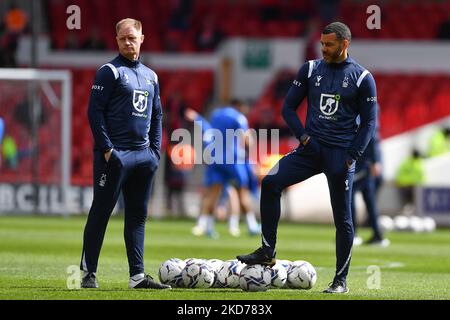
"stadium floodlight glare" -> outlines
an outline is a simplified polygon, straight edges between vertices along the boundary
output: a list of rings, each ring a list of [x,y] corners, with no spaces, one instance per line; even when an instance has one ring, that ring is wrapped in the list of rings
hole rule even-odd
[[[71,161],[71,120],[72,98],[72,76],[70,71],[66,70],[51,70],[24,68],[0,68],[0,82],[9,87],[17,82],[17,87],[24,83],[26,87],[33,83],[37,83],[37,88],[55,109],[61,109],[57,112],[61,115],[60,123],[61,127],[60,137],[54,136],[60,143],[61,161],[59,182],[61,189],[61,213],[68,214],[67,199],[68,192],[70,185]],[[60,94],[57,90],[56,92],[51,84],[60,83]],[[57,131],[53,133],[57,136]]]

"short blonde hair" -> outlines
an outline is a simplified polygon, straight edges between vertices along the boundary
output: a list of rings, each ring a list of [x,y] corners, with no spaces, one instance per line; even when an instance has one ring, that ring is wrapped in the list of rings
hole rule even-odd
[[[132,25],[138,32],[142,32],[142,25],[141,21],[134,19],[130,18],[126,18],[121,20],[116,24],[116,33],[118,34],[121,28],[125,25]]]

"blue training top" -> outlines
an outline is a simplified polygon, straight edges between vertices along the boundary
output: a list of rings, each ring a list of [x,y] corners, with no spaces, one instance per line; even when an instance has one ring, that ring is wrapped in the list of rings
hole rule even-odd
[[[210,123],[211,127],[220,131],[223,138],[223,159],[224,163],[231,163],[236,164],[237,160],[241,164],[245,163],[245,149],[240,138],[244,132],[248,129],[248,120],[243,114],[234,108],[226,106],[228,107],[217,108],[212,114],[210,118]]]
[[[4,121],[3,118],[0,117],[0,143],[2,142],[5,129]]]
[[[162,115],[158,78],[155,72],[138,61],[131,61],[119,54],[115,59],[99,68],[96,74],[89,101],[88,116],[95,143],[94,149],[104,152],[112,148],[123,150],[138,150],[150,147],[155,154],[160,158]]]
[[[299,138],[306,133],[323,144],[334,147],[345,148],[352,159],[356,160],[362,155],[374,132],[377,119],[377,101],[375,80],[368,71],[348,56],[342,63],[326,63],[323,59],[307,61],[300,69],[284,101],[282,112],[283,117],[295,136]],[[308,107],[305,128],[301,123],[296,111],[305,97],[307,97]],[[355,119],[359,114],[361,123],[358,129]]]

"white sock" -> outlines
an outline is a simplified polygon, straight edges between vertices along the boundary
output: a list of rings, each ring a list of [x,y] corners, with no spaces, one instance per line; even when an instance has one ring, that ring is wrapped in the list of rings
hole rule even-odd
[[[239,216],[237,215],[231,215],[229,219],[229,229],[238,229],[239,227]]]
[[[143,273],[139,273],[141,274],[137,274],[131,277],[132,280],[134,281],[138,281],[144,278],[145,274]]]
[[[214,217],[213,215],[209,215],[208,217],[207,215],[207,219],[206,230],[208,232],[210,232],[214,230]]]
[[[95,277],[95,272],[93,272],[83,271],[83,278],[87,276],[89,273],[93,273]]]
[[[203,214],[201,214],[198,219],[197,224],[198,227],[205,229],[207,228],[207,222],[209,215]]]
[[[258,223],[255,216],[254,212],[248,212],[246,215],[246,220],[249,230],[256,230],[258,227]]]

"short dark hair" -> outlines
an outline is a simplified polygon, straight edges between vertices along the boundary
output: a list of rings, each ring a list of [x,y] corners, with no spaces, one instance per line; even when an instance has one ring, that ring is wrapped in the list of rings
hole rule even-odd
[[[341,22],[335,22],[328,24],[324,29],[322,33],[323,34],[328,34],[335,33],[338,40],[342,40],[347,39],[345,40],[351,41],[351,32],[348,26]]]

